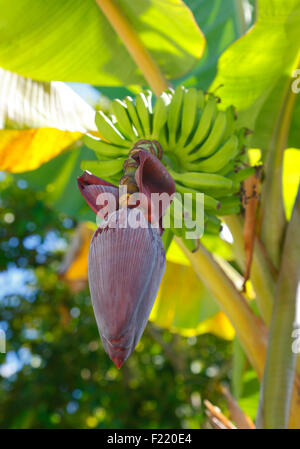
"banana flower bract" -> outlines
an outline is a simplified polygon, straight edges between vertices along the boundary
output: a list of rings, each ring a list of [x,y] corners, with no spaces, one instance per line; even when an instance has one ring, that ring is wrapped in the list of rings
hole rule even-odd
[[[144,149],[132,155],[137,163],[135,178],[139,192],[143,194],[147,204],[132,204],[127,207],[119,207],[119,188],[87,172],[77,179],[80,191],[91,208],[102,220],[92,238],[89,251],[89,284],[93,307],[101,339],[106,352],[119,369],[133,351],[141,337],[145,328],[157,294],[165,268],[166,261],[164,248],[160,236],[163,232],[162,225],[162,217],[175,192],[175,183],[162,163],[152,154]],[[151,194],[169,194],[169,201],[155,207],[151,199]],[[139,220],[134,220],[135,225],[131,226],[130,219],[131,214]],[[155,228],[149,221],[154,218],[159,225]],[[112,199],[107,207],[105,199]]]

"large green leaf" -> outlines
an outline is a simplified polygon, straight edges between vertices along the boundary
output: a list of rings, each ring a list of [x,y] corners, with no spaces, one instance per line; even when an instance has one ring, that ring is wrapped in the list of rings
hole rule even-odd
[[[246,31],[250,24],[245,24],[245,18],[242,0],[189,0],[185,3],[190,7],[199,26],[205,35],[206,45],[203,56],[192,71],[184,78],[179,80],[178,83],[183,82],[187,85],[196,85],[202,88],[208,88],[216,74],[218,58],[226,48]]]
[[[0,1],[1,18],[0,25],[0,66],[28,77],[45,81],[55,80],[83,82],[98,85],[145,84],[144,79],[121,41],[94,0],[18,0],[14,2]],[[187,72],[201,55],[204,47],[204,39],[191,13],[181,0],[141,0],[134,2],[127,0],[115,0],[116,6],[126,17],[144,45],[167,77],[171,78],[180,76]]]
[[[280,99],[273,91],[280,81],[280,92],[282,96],[287,85],[282,82],[283,78],[291,83],[291,75],[297,62],[300,39],[299,29],[300,11],[300,0],[257,0],[257,21],[250,31],[242,38],[238,40],[223,53],[218,63],[218,73],[212,85],[212,89],[222,85],[219,91],[224,106],[234,104],[248,127],[253,127],[260,111],[271,94],[273,109],[269,106],[269,110],[273,117],[278,114],[278,103]],[[270,123],[271,119],[268,115],[260,116],[260,129],[264,127],[262,123]]]
[[[253,22],[250,10],[243,0],[226,0],[226,2],[219,0],[188,0],[184,2],[191,10],[200,28],[203,32],[206,40],[206,44],[203,56],[197,63],[195,67],[185,76],[173,81],[176,86],[183,83],[186,85],[194,85],[205,89],[208,88],[216,75],[218,59],[220,55],[229,45],[246,32]],[[112,98],[122,98],[132,93],[125,88],[109,88],[102,86],[98,88],[102,93]],[[247,15],[247,21],[245,15]]]
[[[242,378],[243,388],[241,396],[238,401],[238,403],[244,412],[253,420],[255,420],[258,406],[259,402],[259,382],[256,374],[254,370],[250,368],[244,373]]]

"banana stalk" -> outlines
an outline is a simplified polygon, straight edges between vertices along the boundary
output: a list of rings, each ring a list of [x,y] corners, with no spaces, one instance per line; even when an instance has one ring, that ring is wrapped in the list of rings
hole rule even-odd
[[[265,372],[261,390],[261,399],[257,422],[258,427],[274,429],[288,427],[293,386],[296,363],[296,350],[293,351],[293,342],[292,335],[294,327],[299,328],[300,324],[295,321],[297,302],[297,292],[300,276],[300,242],[298,238],[300,223],[300,187],[291,220],[288,227],[283,248],[281,265],[277,284],[275,300],[270,329],[270,335],[268,347]],[[299,404],[295,411],[296,401],[293,406],[292,426],[299,413]],[[295,388],[294,393],[299,403],[299,390]]]
[[[156,63],[143,45],[140,39],[128,22],[128,20],[122,14],[119,8],[115,5],[113,0],[96,0],[97,4],[119,36],[134,60],[142,72],[145,78],[157,96],[159,96],[168,87],[167,82]]]
[[[293,113],[296,96],[292,91],[288,83],[285,94],[285,100],[279,114],[268,153],[266,164],[266,179],[263,186],[262,195],[262,213],[261,236],[262,240],[275,267],[278,268],[280,263],[280,253],[283,236],[286,224],[283,201],[282,190],[282,179],[283,157],[287,142],[291,119]]]

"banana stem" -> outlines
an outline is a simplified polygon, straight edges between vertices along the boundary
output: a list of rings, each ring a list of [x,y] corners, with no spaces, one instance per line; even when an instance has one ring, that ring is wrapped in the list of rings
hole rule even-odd
[[[266,162],[266,179],[262,191],[262,211],[261,238],[272,261],[272,262],[277,269],[280,263],[280,257],[281,245],[286,223],[283,200],[282,185],[282,179],[283,159],[284,151],[286,147],[296,96],[292,91],[289,82],[285,94],[285,98],[279,113],[276,126],[272,138]]]
[[[300,225],[300,188],[295,205],[291,220],[288,226],[285,239],[279,276],[277,284],[275,301],[270,329],[270,335],[267,353],[265,373],[261,391],[261,398],[258,419],[258,427],[271,429],[284,428],[288,427],[296,363],[296,352],[293,348],[292,332],[295,324],[299,326],[299,323],[295,323],[297,302],[297,292],[300,275],[300,243],[298,237]],[[292,420],[299,416],[299,393],[295,387],[294,393],[297,397],[298,401],[298,410],[294,408],[296,404],[293,404],[293,415]]]
[[[168,84],[164,76],[161,72],[158,66],[142,43],[139,37],[128,20],[122,12],[120,8],[115,5],[113,0],[95,0],[101,10],[120,38],[137,65],[141,70],[146,80],[156,96],[159,96],[162,92],[168,88]]]
[[[268,263],[262,250],[257,241],[256,240],[254,248],[252,264],[250,275],[250,279],[253,284],[256,294],[257,303],[262,316],[267,326],[270,324],[272,314],[272,310],[275,292],[275,281]],[[238,263],[244,270],[245,258],[243,235],[243,226],[241,218],[236,215],[233,215],[224,217],[224,221],[230,229],[234,240],[233,249]]]
[[[296,367],[297,371],[295,375],[294,384],[291,402],[291,410],[289,424],[289,428],[295,429],[299,429],[300,427],[300,377],[299,373],[298,366],[299,355],[298,355],[296,364],[297,368]]]
[[[253,313],[242,294],[238,291],[219,265],[213,258],[211,254],[200,244],[199,248],[196,253],[191,253],[185,246],[179,237],[175,237],[176,241],[190,261],[197,275],[213,294],[217,301],[232,323],[235,328],[238,337],[251,363],[256,371],[259,378],[261,379],[263,375],[266,349],[267,339],[266,329],[262,321]]]

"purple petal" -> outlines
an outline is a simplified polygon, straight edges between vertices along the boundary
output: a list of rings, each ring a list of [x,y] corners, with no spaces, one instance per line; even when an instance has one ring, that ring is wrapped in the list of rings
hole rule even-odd
[[[98,228],[92,239],[89,254],[89,283],[94,311],[99,331],[105,350],[119,369],[132,352],[140,339],[146,325],[158,291],[165,268],[165,253],[162,242],[156,230],[149,225],[142,213],[140,215],[143,228],[134,229],[130,227],[121,228],[122,224],[129,216],[131,210],[121,209],[108,217],[106,224]],[[116,225],[115,229],[108,227],[113,221]]]
[[[109,195],[106,194],[112,194],[115,198],[115,203],[111,205],[115,211],[114,204],[115,204],[117,209],[119,205],[119,190],[117,187],[86,171],[81,176],[77,178],[78,186],[81,193],[92,210],[102,218],[105,218],[108,214],[106,207],[101,214],[101,210],[104,206],[104,201],[106,198],[109,202]],[[102,201],[99,201],[99,195],[103,193]],[[111,208],[108,212],[112,212]]]

